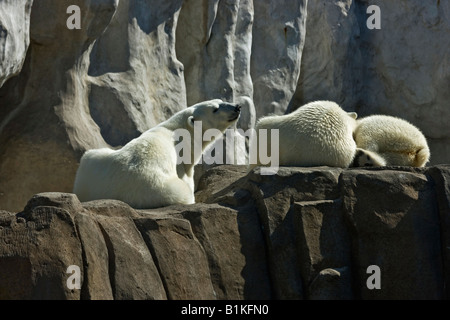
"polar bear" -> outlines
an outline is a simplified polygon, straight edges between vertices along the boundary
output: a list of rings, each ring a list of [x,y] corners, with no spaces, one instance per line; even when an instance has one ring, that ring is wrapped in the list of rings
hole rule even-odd
[[[351,164],[356,150],[356,145],[352,135],[356,125],[357,114],[353,112],[345,112],[337,103],[330,101],[315,101],[302,106],[290,114],[278,116],[267,116],[259,119],[255,128],[257,140],[261,139],[261,130],[266,129],[270,130],[279,129],[279,142],[269,140],[267,150],[271,150],[271,143],[279,143],[279,165],[284,166],[329,166],[346,168]],[[257,162],[249,164],[249,170],[258,165],[266,165],[261,164],[259,150]],[[262,146],[259,141],[259,149]]]
[[[405,120],[396,117],[384,115],[372,115],[358,120],[356,128],[354,132],[354,137],[357,147],[365,150],[383,159],[384,165],[391,166],[404,166],[423,167],[429,161],[430,155],[430,151],[425,137],[419,129]],[[358,154],[354,159],[358,158]]]
[[[76,176],[73,191],[82,202],[99,199],[114,199],[122,201],[137,209],[162,207],[174,204],[190,204],[195,203],[194,192],[194,165],[199,162],[204,148],[238,120],[242,107],[216,99],[196,104],[177,113],[167,120],[147,131],[118,150],[106,148],[90,150],[83,155]],[[182,141],[190,147],[181,151],[188,153],[187,161],[180,161],[180,150],[176,149]],[[203,139],[203,134],[207,131],[211,131],[215,134],[209,134],[208,139]],[[183,141],[189,137],[191,141]],[[185,154],[182,159],[187,159]],[[197,136],[200,132],[201,138]]]

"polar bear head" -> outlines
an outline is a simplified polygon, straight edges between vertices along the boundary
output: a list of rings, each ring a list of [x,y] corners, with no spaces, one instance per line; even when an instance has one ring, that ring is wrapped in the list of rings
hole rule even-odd
[[[241,110],[241,106],[236,104],[227,103],[219,99],[205,101],[194,105],[189,108],[192,109],[192,115],[187,118],[188,124],[192,129],[196,121],[201,121],[202,127],[202,131],[205,131],[209,129],[216,129],[223,132],[230,126],[235,124],[239,118]]]

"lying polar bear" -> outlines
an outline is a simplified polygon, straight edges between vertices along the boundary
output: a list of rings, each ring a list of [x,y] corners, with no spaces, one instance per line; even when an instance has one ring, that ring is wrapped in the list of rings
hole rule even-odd
[[[426,139],[422,132],[416,127],[404,119],[385,115],[373,115],[358,120],[356,128],[354,132],[354,138],[358,149],[352,166],[401,166],[424,167],[430,158],[430,150]]]
[[[266,116],[259,119],[256,125],[256,131],[257,141],[261,138],[261,130],[279,130],[279,141],[274,142],[279,144],[279,166],[329,166],[346,168],[351,164],[356,150],[356,144],[353,138],[353,131],[356,126],[357,113],[351,112],[345,112],[337,103],[330,101],[314,101],[300,107],[292,113],[279,116]],[[258,160],[248,166],[248,171],[256,166],[267,165],[260,160],[258,151]],[[267,150],[271,150],[274,141],[269,140]]]
[[[139,137],[131,141],[118,151],[107,148],[89,150],[82,156],[76,176],[73,191],[82,202],[99,199],[113,199],[120,200],[135,208],[153,208],[167,206],[173,204],[191,204],[195,202],[194,193],[194,166],[200,161],[202,151],[214,140],[202,141],[203,134],[206,130],[215,128],[218,135],[222,134],[226,129],[237,121],[240,115],[240,106],[216,99],[199,103],[177,113],[169,119],[144,133]],[[189,132],[191,138],[189,149],[191,153],[188,161],[179,163],[179,152],[176,148],[180,132]],[[201,145],[194,144],[195,127],[201,121]]]

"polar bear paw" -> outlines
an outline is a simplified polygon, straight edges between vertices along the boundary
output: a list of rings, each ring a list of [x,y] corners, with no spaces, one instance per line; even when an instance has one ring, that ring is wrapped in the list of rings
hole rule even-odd
[[[351,167],[377,167],[386,166],[386,162],[384,158],[378,154],[374,152],[359,148],[356,149],[356,150],[354,159],[352,164]]]

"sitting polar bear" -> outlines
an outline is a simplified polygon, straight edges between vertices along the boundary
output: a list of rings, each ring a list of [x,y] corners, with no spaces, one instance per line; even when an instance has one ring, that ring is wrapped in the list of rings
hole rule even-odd
[[[329,166],[346,168],[351,164],[356,150],[356,145],[352,135],[356,125],[357,114],[353,112],[347,113],[337,104],[331,101],[316,101],[307,104],[299,108],[292,113],[280,116],[267,116],[259,119],[256,125],[256,135],[259,141],[261,134],[260,129],[266,129],[270,130],[279,129],[279,165],[284,166]],[[249,165],[249,170],[256,166],[268,164],[262,164],[258,154],[258,161]],[[271,150],[271,143],[275,142],[269,140],[267,150]]]
[[[358,120],[356,128],[354,132],[354,138],[357,146],[361,151],[356,153],[354,164],[356,166],[404,166],[423,167],[429,161],[430,155],[430,151],[425,137],[419,129],[405,120],[391,116],[383,115],[373,115]]]
[[[74,183],[74,192],[82,202],[99,199],[114,199],[123,201],[135,208],[153,208],[167,206],[173,204],[191,204],[195,202],[194,193],[194,167],[201,157],[201,153],[217,136],[213,136],[209,141],[203,141],[203,133],[210,128],[221,134],[238,120],[240,113],[240,106],[224,102],[216,99],[196,104],[175,114],[169,119],[144,133],[139,137],[131,141],[118,151],[107,148],[88,150],[81,159]],[[176,147],[180,132],[176,129],[184,129],[184,133],[189,132],[191,139],[188,143],[190,147],[190,160],[179,164],[179,151]],[[197,137],[191,138],[196,135],[198,121],[201,121],[201,129],[200,146]]]

